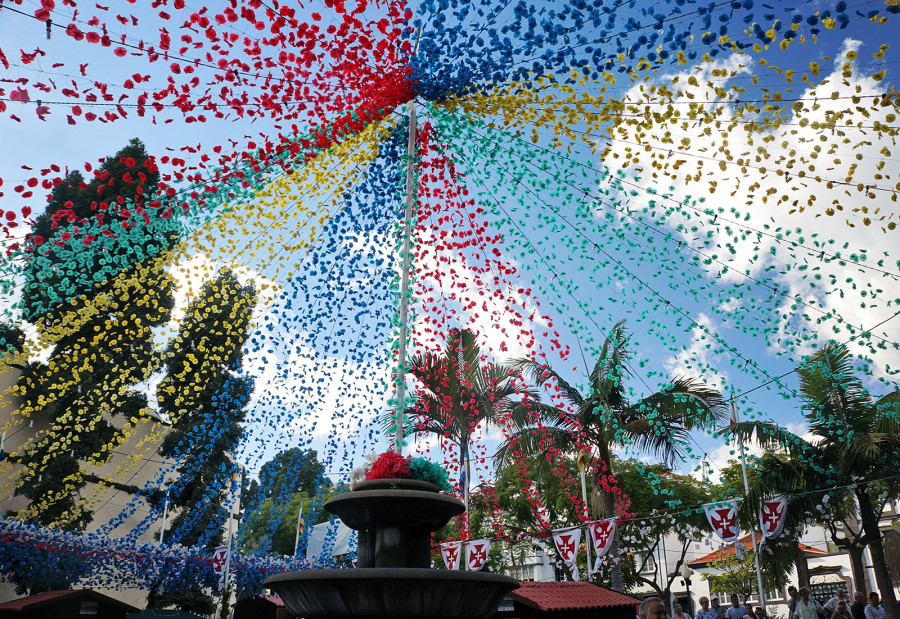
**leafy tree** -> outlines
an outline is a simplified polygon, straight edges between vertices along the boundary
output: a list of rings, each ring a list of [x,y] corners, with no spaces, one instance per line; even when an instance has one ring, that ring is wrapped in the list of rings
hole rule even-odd
[[[900,464],[900,391],[896,390],[878,399],[870,394],[855,375],[851,356],[846,345],[830,342],[798,368],[801,395],[804,403],[803,411],[814,439],[808,440],[773,423],[758,421],[741,422],[724,429],[738,440],[749,441],[754,435],[761,446],[785,449],[791,458],[783,463],[775,460],[767,462],[763,475],[758,476],[745,503],[757,505],[764,496],[785,491],[800,491],[846,485],[855,497],[863,534],[856,543],[870,548],[873,567],[887,617],[896,619],[900,616],[887,567],[879,521],[882,508],[877,498],[881,489],[879,480],[894,477]],[[896,497],[896,484],[887,493]]]
[[[17,325],[0,321],[0,355],[4,355],[9,351],[19,352],[23,349],[25,342],[25,332]]]
[[[168,321],[173,303],[170,277],[144,252],[135,250],[135,237],[113,239],[103,243],[71,238],[71,231],[104,213],[108,221],[123,217],[120,206],[146,202],[140,196],[155,190],[159,179],[140,141],[135,140],[104,163],[97,176],[88,184],[77,170],[53,188],[46,212],[37,218],[29,243],[30,253],[26,268],[22,307],[24,317],[35,325],[40,336],[55,342],[47,360],[25,363],[17,387],[24,401],[19,410],[54,430],[41,435],[17,457],[26,466],[15,491],[31,501],[18,517],[44,525],[56,525],[68,529],[85,529],[93,515],[79,503],[79,490],[85,485],[80,462],[90,459],[96,464],[104,464],[124,434],[113,420],[123,417],[132,425],[148,413],[147,397],[139,387],[158,366],[153,347],[153,329]],[[174,236],[154,241],[159,247],[170,242]],[[101,266],[116,263],[116,271]]]
[[[135,138],[113,156],[106,158],[88,183],[79,169],[71,171],[64,180],[53,188],[45,211],[36,218],[29,241],[32,253],[26,273],[22,302],[24,317],[31,322],[59,311],[66,312],[65,304],[78,295],[95,296],[99,290],[108,289],[111,277],[117,270],[125,270],[172,245],[174,235],[165,233],[169,228],[165,219],[154,212],[151,218],[145,219],[140,215],[145,211],[155,211],[163,206],[154,197],[160,181],[158,169],[139,139]],[[93,238],[86,237],[90,231],[94,231]]]
[[[493,364],[483,365],[480,358],[480,350],[473,332],[466,329],[451,329],[443,354],[425,353],[412,358],[410,371],[422,385],[415,393],[416,402],[406,413],[417,420],[416,431],[432,433],[449,439],[458,446],[460,471],[465,471],[470,436],[481,422],[493,423],[496,419],[505,415],[514,401],[514,397],[530,392],[516,382],[505,367]]]
[[[632,551],[622,555],[623,580],[626,591],[651,586],[662,600],[669,600],[672,585],[679,574],[693,540],[701,536],[707,526],[705,515],[696,510],[695,506],[711,501],[711,490],[708,485],[691,477],[674,473],[666,464],[644,464],[633,459],[623,460],[613,457],[612,466],[618,484],[627,489],[630,503],[629,517],[620,524],[621,538]],[[674,535],[680,545],[674,567],[669,568],[652,560],[663,536]],[[659,573],[664,567],[670,570],[665,573]],[[667,547],[669,553],[673,547]]]
[[[224,537],[222,525],[231,515],[226,500],[235,468],[231,457],[243,434],[241,426],[252,389],[252,381],[237,374],[257,297],[254,286],[242,286],[232,271],[224,270],[213,280],[204,285],[197,298],[189,305],[178,335],[164,353],[165,376],[157,390],[160,412],[171,420],[172,427],[163,440],[159,453],[179,462],[177,479],[168,488],[171,508],[176,512],[167,530],[167,540],[201,548],[208,552],[222,544]],[[175,606],[188,611],[188,606],[165,581],[154,584],[148,603],[156,607]],[[191,599],[202,605],[209,596],[194,583]],[[183,596],[189,583],[178,588],[178,595]]]
[[[734,593],[740,596],[745,603],[754,593],[758,593],[758,583],[755,565],[755,555],[750,544],[742,544],[743,550],[741,558],[736,555],[728,555],[709,564],[715,571],[702,574],[701,578],[709,582],[710,591],[722,591]],[[776,574],[763,570],[763,585],[767,591],[778,590],[786,586],[788,581],[787,572]]]
[[[593,478],[594,486],[599,495],[603,514],[607,517],[618,516],[617,493],[611,484],[612,446],[630,444],[650,452],[666,463],[682,461],[689,432],[725,419],[725,405],[719,393],[695,379],[677,378],[667,388],[634,402],[629,402],[625,380],[631,373],[628,367],[630,353],[627,348],[627,333],[623,320],[614,326],[589,377],[590,389],[585,396],[549,366],[525,358],[513,364],[526,373],[538,387],[554,383],[566,403],[560,406],[532,401],[513,409],[512,418],[517,430],[495,455],[499,463],[510,462],[516,449],[536,457],[543,454],[548,441],[564,452],[572,454],[579,448],[589,447],[596,462]],[[620,564],[616,560],[619,554],[619,536],[617,532],[610,550],[613,561],[611,580],[613,590],[622,591],[624,586]]]
[[[321,500],[317,501],[305,491],[297,492],[290,494],[286,503],[276,503],[276,497],[271,496],[264,499],[257,510],[249,516],[245,525],[247,532],[241,543],[241,551],[246,552],[265,552],[276,555],[293,556],[295,552],[296,529],[298,517],[302,508],[305,528],[330,521],[332,516],[320,507],[323,502],[336,494],[336,488],[330,486],[323,489]],[[313,511],[314,504],[318,506],[317,511]]]

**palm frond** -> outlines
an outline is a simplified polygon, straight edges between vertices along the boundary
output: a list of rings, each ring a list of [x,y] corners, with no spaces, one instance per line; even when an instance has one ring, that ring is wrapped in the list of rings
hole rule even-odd
[[[580,392],[572,386],[561,376],[547,364],[540,364],[532,360],[522,358],[511,361],[508,366],[526,375],[528,380],[538,386],[542,386],[551,379],[557,384],[564,397],[577,407],[583,404],[584,398]]]

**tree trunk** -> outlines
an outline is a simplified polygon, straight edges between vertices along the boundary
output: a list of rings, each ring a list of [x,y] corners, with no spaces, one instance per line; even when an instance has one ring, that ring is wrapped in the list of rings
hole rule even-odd
[[[896,598],[893,587],[887,567],[882,536],[878,525],[879,515],[875,513],[871,498],[866,487],[859,487],[855,493],[858,501],[860,517],[865,535],[869,541],[868,545],[872,560],[872,565],[886,619],[900,619],[900,610],[898,610]]]
[[[615,591],[622,593],[624,588],[622,569],[620,561],[620,532],[617,525],[608,553],[611,559],[611,588]],[[615,496],[600,486],[598,489],[602,498],[604,510],[604,516],[607,518],[617,517],[617,513]]]
[[[854,581],[855,591],[860,591],[866,594],[866,599],[868,599],[868,593],[866,583],[866,576],[864,562],[864,548],[852,543],[846,548],[851,564],[851,569]],[[854,594],[851,591],[851,596]]]
[[[799,542],[795,544],[794,563],[796,568],[798,583],[798,588],[809,588],[810,584],[810,580],[808,562],[801,549],[800,549]]]

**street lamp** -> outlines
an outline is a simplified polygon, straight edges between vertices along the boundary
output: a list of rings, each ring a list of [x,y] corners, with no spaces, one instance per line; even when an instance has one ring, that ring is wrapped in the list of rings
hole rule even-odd
[[[688,567],[687,563],[684,563],[681,568],[680,572],[685,585],[688,602],[688,614],[692,616],[694,613],[693,604],[690,591],[690,585],[691,583],[690,578],[694,571]]]

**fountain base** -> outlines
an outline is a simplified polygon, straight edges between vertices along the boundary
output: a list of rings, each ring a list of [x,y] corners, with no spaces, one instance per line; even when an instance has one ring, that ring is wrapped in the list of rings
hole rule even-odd
[[[333,619],[351,617],[374,619],[470,619],[492,617],[504,596],[519,585],[515,579],[497,574],[463,571],[438,570],[423,568],[356,568],[300,571],[275,575],[267,580],[266,585],[278,594],[292,614],[309,619]]]

